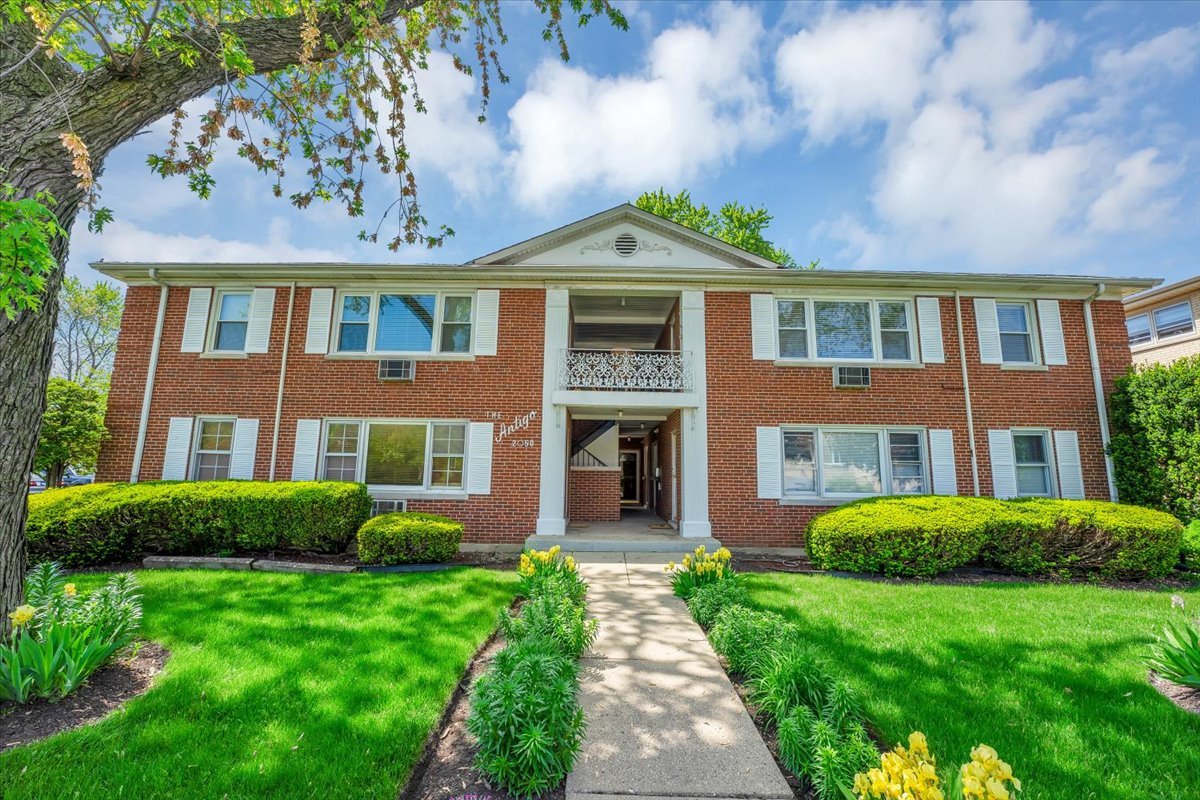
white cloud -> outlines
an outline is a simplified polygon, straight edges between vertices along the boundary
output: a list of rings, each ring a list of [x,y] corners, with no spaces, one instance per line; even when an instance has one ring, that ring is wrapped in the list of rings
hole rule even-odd
[[[348,254],[326,249],[297,246],[291,242],[291,229],[287,220],[275,216],[268,225],[265,240],[255,242],[232,239],[220,239],[210,235],[199,235],[159,233],[143,229],[130,222],[118,219],[106,226],[101,235],[89,234],[82,227],[72,239],[72,260],[90,261],[102,259],[114,261],[207,262],[349,261]]]
[[[1130,82],[1159,74],[1178,76],[1187,75],[1195,65],[1200,51],[1200,25],[1189,28],[1177,27],[1153,38],[1140,42],[1125,50],[1111,49],[1101,54],[1097,61],[1097,67],[1106,76],[1118,82]]]
[[[899,119],[910,115],[924,88],[924,77],[929,61],[940,48],[941,13],[933,6],[868,7],[854,13],[834,12],[820,18],[811,29],[801,30],[781,43],[776,55],[776,77],[781,88],[787,92],[794,108],[802,115],[809,137],[825,143],[842,135],[852,135],[871,122]]]
[[[645,69],[634,75],[599,77],[554,61],[544,61],[531,77],[526,92],[508,112],[515,149],[508,159],[517,198],[523,205],[543,210],[570,192],[598,188],[632,193],[662,184],[677,185],[732,159],[740,150],[762,146],[775,138],[776,124],[761,71],[762,24],[758,12],[742,6],[718,5],[712,9],[710,27],[684,23],[660,34],[651,44]]]
[[[445,53],[435,52],[429,55],[428,69],[418,74],[417,85],[426,106],[426,113],[411,111],[406,116],[406,139],[415,170],[427,167],[442,173],[458,193],[475,200],[491,189],[495,172],[502,159],[501,149],[492,129],[487,124],[478,122],[480,95],[476,80],[454,68],[452,58]]]
[[[1149,228],[1161,223],[1169,217],[1176,204],[1174,197],[1160,198],[1159,191],[1173,183],[1183,172],[1179,165],[1164,164],[1158,161],[1158,150],[1147,147],[1116,164],[1113,181],[1092,204],[1088,212],[1089,230],[1106,233]]]

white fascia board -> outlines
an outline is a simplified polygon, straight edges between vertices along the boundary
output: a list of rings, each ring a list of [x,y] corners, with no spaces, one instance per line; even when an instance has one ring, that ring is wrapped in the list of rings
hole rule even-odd
[[[700,396],[694,392],[609,391],[603,390],[554,390],[551,400],[555,406],[588,407],[630,409],[697,408],[700,404]]]

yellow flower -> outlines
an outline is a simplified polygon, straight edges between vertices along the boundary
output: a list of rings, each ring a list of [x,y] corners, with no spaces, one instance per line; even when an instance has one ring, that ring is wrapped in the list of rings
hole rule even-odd
[[[1002,783],[993,778],[988,780],[986,785],[991,797],[997,800],[1008,800],[1009,796],[1008,792]]]
[[[72,597],[76,596],[77,592],[76,585],[73,583],[66,583],[64,589],[64,591],[67,597]]]
[[[910,734],[909,741],[909,747],[915,752],[927,752],[928,748],[926,737],[920,731],[915,731]]]
[[[572,556],[568,555],[564,560],[564,564],[567,570],[573,572],[576,568],[576,564],[575,560]]]
[[[36,612],[35,608],[29,605],[20,605],[9,615],[14,627],[20,627],[26,624],[32,620]]]

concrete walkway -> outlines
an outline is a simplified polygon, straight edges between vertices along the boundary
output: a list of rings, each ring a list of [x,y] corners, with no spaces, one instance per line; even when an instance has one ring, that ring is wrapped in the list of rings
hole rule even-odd
[[[662,566],[678,554],[616,553],[580,553],[581,571],[589,586],[589,609],[601,622],[597,641],[583,660],[581,699],[589,727],[578,761],[566,784],[566,800],[608,800],[612,798],[764,798],[781,799],[794,797],[702,632],[692,620],[684,603],[673,596]]]

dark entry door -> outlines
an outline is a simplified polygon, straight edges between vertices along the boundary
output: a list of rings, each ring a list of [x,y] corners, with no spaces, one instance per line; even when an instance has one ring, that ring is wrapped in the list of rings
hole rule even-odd
[[[619,455],[621,475],[621,503],[626,504],[640,505],[642,484],[641,475],[641,450],[622,450]]]

